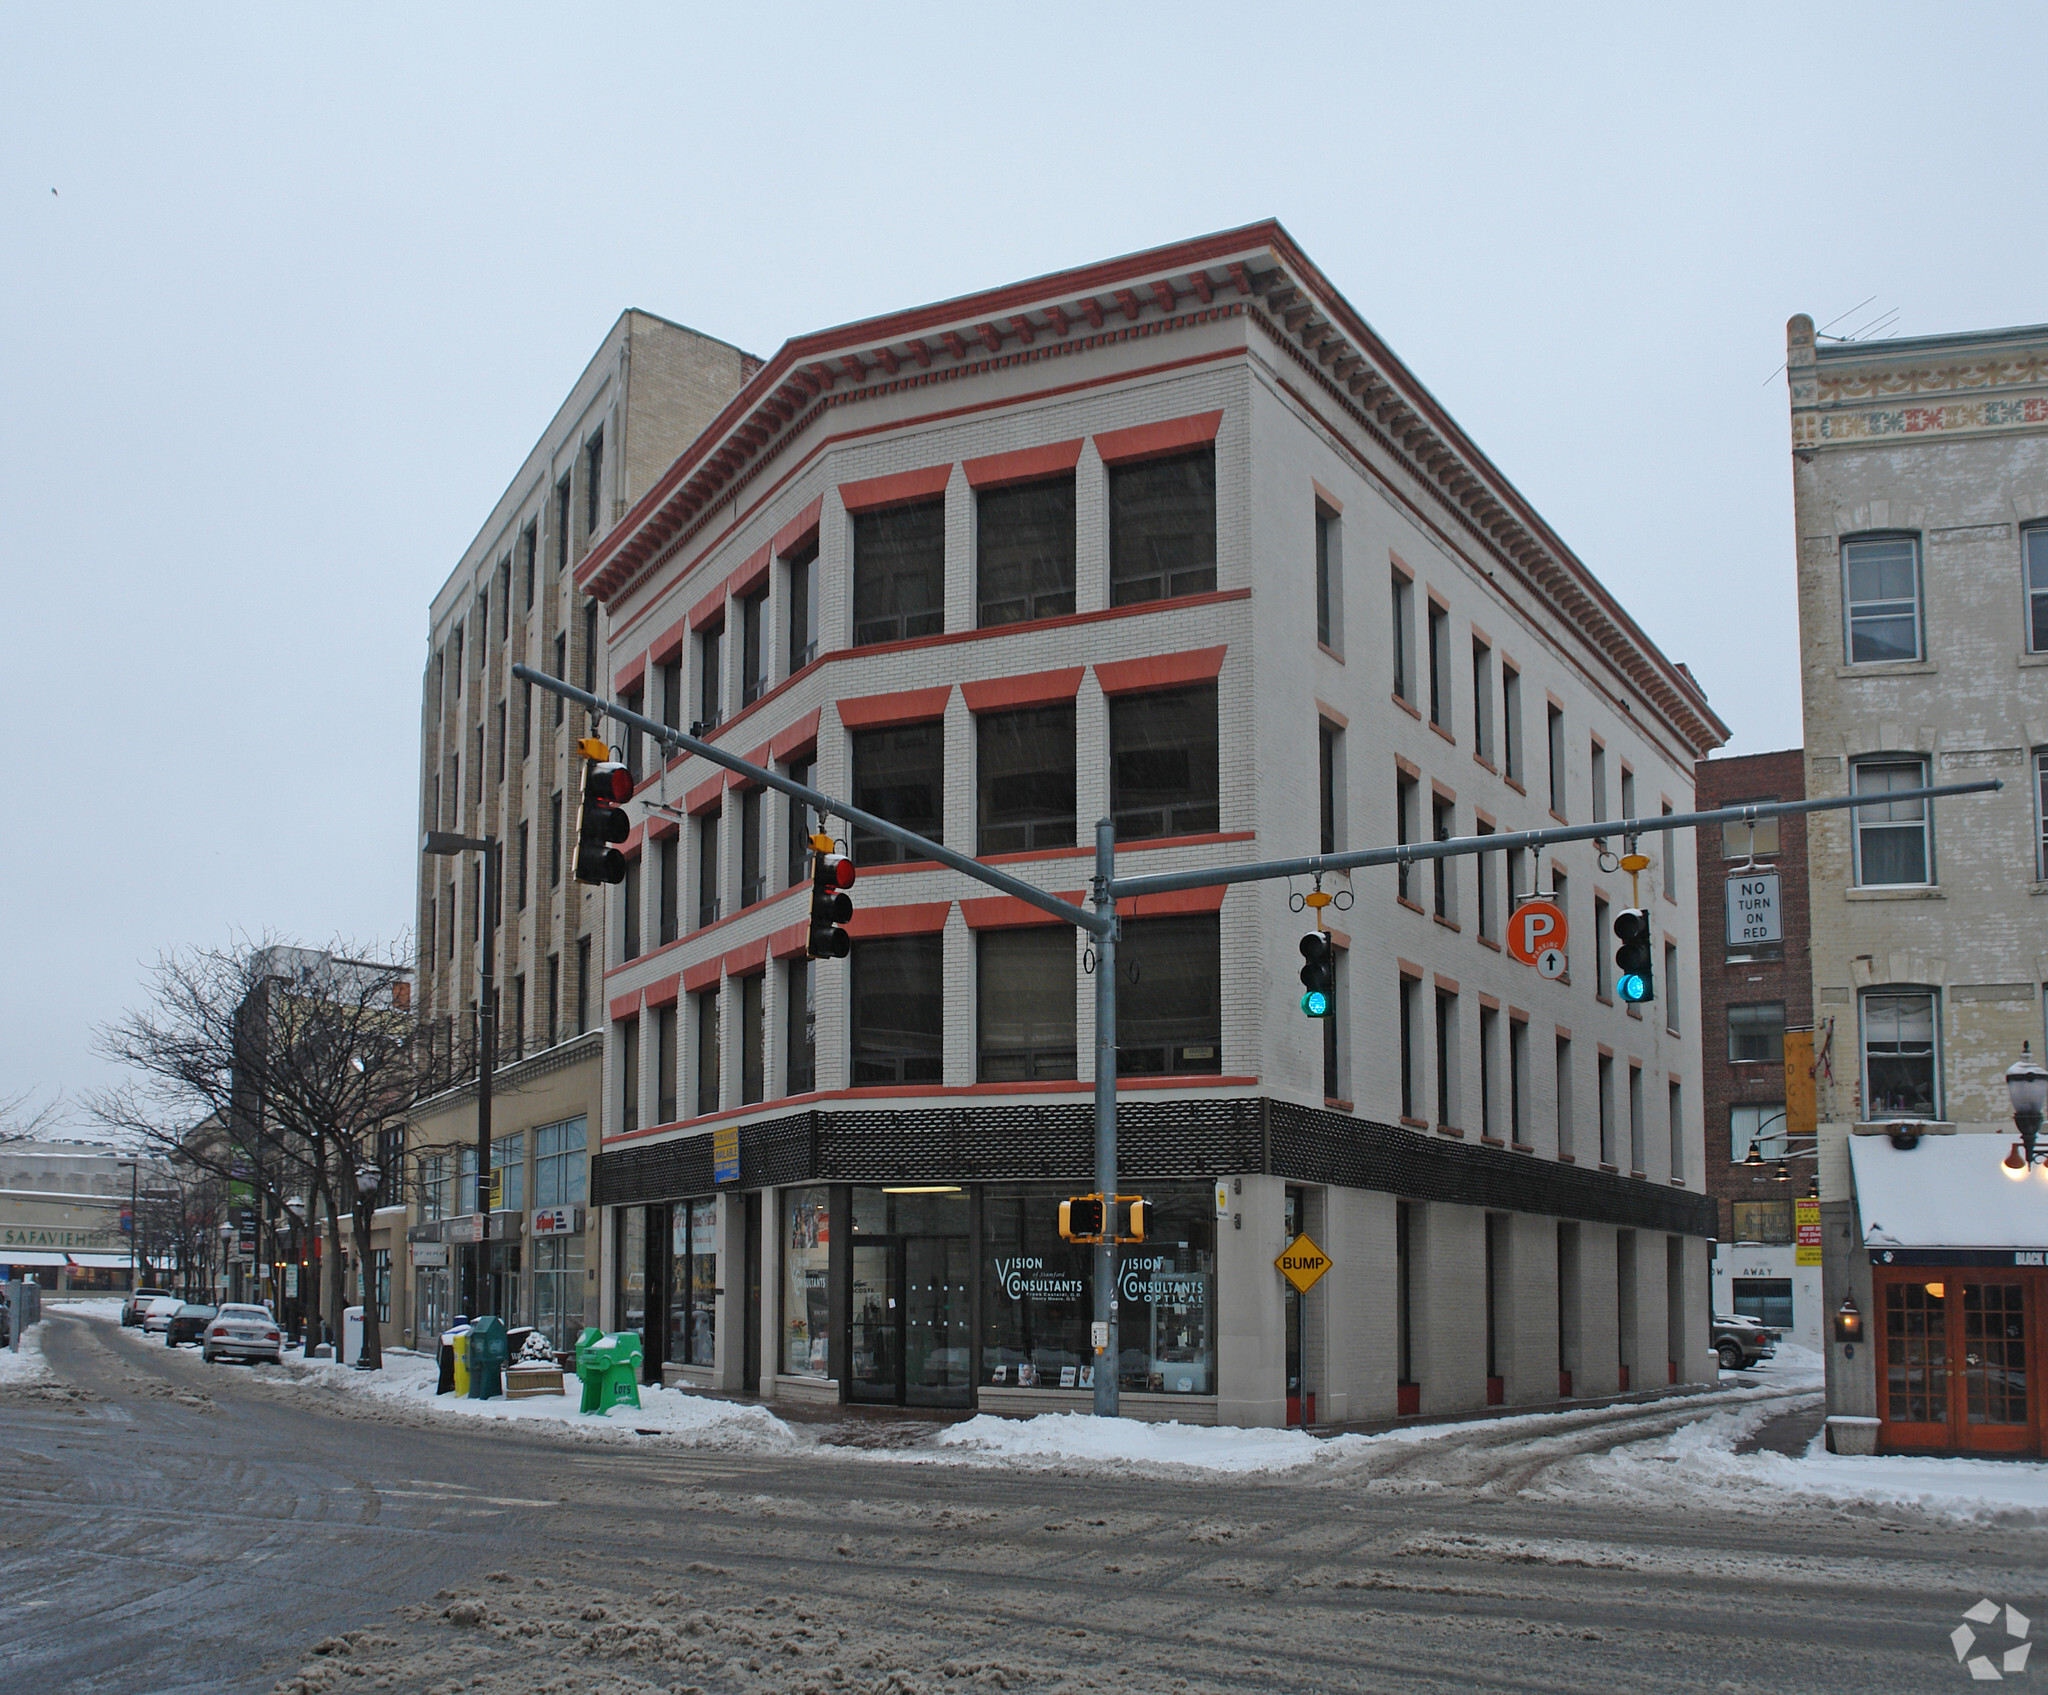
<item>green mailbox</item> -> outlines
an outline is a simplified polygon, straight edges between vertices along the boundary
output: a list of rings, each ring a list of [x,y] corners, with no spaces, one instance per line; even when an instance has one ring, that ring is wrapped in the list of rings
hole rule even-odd
[[[637,1332],[623,1332],[601,1337],[594,1329],[587,1329],[579,1339],[577,1350],[577,1371],[582,1384],[581,1412],[602,1414],[614,1406],[640,1407],[638,1387],[643,1361],[642,1339]]]
[[[502,1396],[504,1387],[504,1371],[509,1361],[509,1347],[504,1322],[492,1315],[473,1320],[468,1338],[469,1397],[482,1400]]]

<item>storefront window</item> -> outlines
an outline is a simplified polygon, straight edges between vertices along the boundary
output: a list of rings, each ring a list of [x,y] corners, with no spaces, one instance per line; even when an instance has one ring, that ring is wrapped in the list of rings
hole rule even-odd
[[[829,1376],[829,1190],[821,1186],[789,1191],[786,1196],[781,1371],[790,1375],[823,1378]]]
[[[539,1237],[534,1244],[534,1323],[558,1352],[571,1349],[584,1326],[584,1265],[582,1236]]]
[[[451,1273],[446,1267],[419,1270],[416,1275],[415,1346],[425,1349],[437,1347],[439,1335],[451,1326],[453,1315],[451,1292]]]
[[[1119,1377],[1121,1388],[1199,1395],[1214,1394],[1215,1226],[1213,1192],[1192,1187],[1148,1193],[1152,1214],[1144,1245],[1122,1248],[1119,1255]]]
[[[715,1303],[717,1284],[717,1202],[714,1196],[674,1204],[670,1209],[671,1229],[668,1362],[705,1367],[715,1364]]]
[[[614,1314],[619,1331],[644,1332],[647,1300],[646,1277],[646,1207],[630,1206],[618,1209],[618,1256]]]

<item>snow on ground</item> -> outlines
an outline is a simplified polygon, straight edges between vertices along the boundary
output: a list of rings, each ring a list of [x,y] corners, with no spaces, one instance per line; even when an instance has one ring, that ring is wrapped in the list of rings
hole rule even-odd
[[[72,1298],[60,1296],[54,1298],[46,1293],[42,1303],[46,1316],[52,1312],[81,1317],[97,1321],[118,1323],[126,1303],[126,1296]]]
[[[21,1338],[19,1349],[0,1348],[0,1386],[18,1385],[49,1376],[49,1369],[41,1350],[42,1325],[38,1323],[27,1328]]]
[[[1005,1464],[1021,1460],[1065,1462],[1082,1466],[1169,1465],[1224,1472],[1256,1472],[1286,1470],[1314,1463],[1327,1455],[1332,1445],[1298,1430],[1209,1427],[1170,1422],[1148,1423],[1076,1413],[1052,1413],[1021,1420],[984,1414],[940,1430],[935,1445],[952,1456]]]

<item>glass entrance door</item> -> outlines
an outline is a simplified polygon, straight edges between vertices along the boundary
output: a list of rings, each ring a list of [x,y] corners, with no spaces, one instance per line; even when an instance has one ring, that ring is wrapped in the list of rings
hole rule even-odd
[[[2020,1281],[1959,1283],[1956,1322],[1961,1334],[1956,1340],[1957,1392],[1953,1397],[1960,1447],[1994,1451],[2025,1449],[2030,1445],[2028,1364],[2026,1353],[2027,1286]]]
[[[883,1237],[855,1241],[851,1249],[851,1316],[847,1399],[854,1401],[899,1404],[903,1401],[904,1335],[903,1244],[899,1238]]]
[[[2030,1284],[2024,1277],[1992,1280],[1939,1272],[1907,1280],[1894,1275],[1880,1284],[1884,1355],[1880,1402],[1884,1447],[2026,1452],[2034,1445],[2026,1338]]]
[[[906,1291],[904,1340],[905,1398],[910,1405],[972,1405],[970,1368],[971,1259],[967,1237],[913,1237],[904,1241]]]

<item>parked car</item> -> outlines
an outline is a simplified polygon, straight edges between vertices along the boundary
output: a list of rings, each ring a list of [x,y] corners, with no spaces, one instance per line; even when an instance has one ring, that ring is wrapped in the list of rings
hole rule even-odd
[[[163,1295],[149,1301],[144,1311],[141,1322],[145,1335],[161,1333],[166,1331],[179,1309],[185,1304],[177,1296]]]
[[[134,1289],[122,1308],[122,1327],[133,1327],[140,1325],[151,1301],[170,1297],[171,1291],[158,1287],[144,1286]]]
[[[1780,1332],[1744,1315],[1715,1315],[1712,1320],[1712,1343],[1718,1355],[1722,1369],[1731,1370],[1747,1369],[1774,1355]]]
[[[203,1343],[203,1332],[216,1315],[217,1309],[213,1306],[189,1302],[181,1303],[166,1329],[166,1344],[173,1347],[188,1343]]]
[[[4,1292],[0,1292],[0,1347],[8,1347],[12,1341],[12,1308],[8,1297]]]
[[[278,1322],[267,1307],[250,1304],[222,1305],[207,1325],[200,1339],[203,1357],[210,1363],[218,1358],[255,1358],[281,1364],[282,1338]]]

